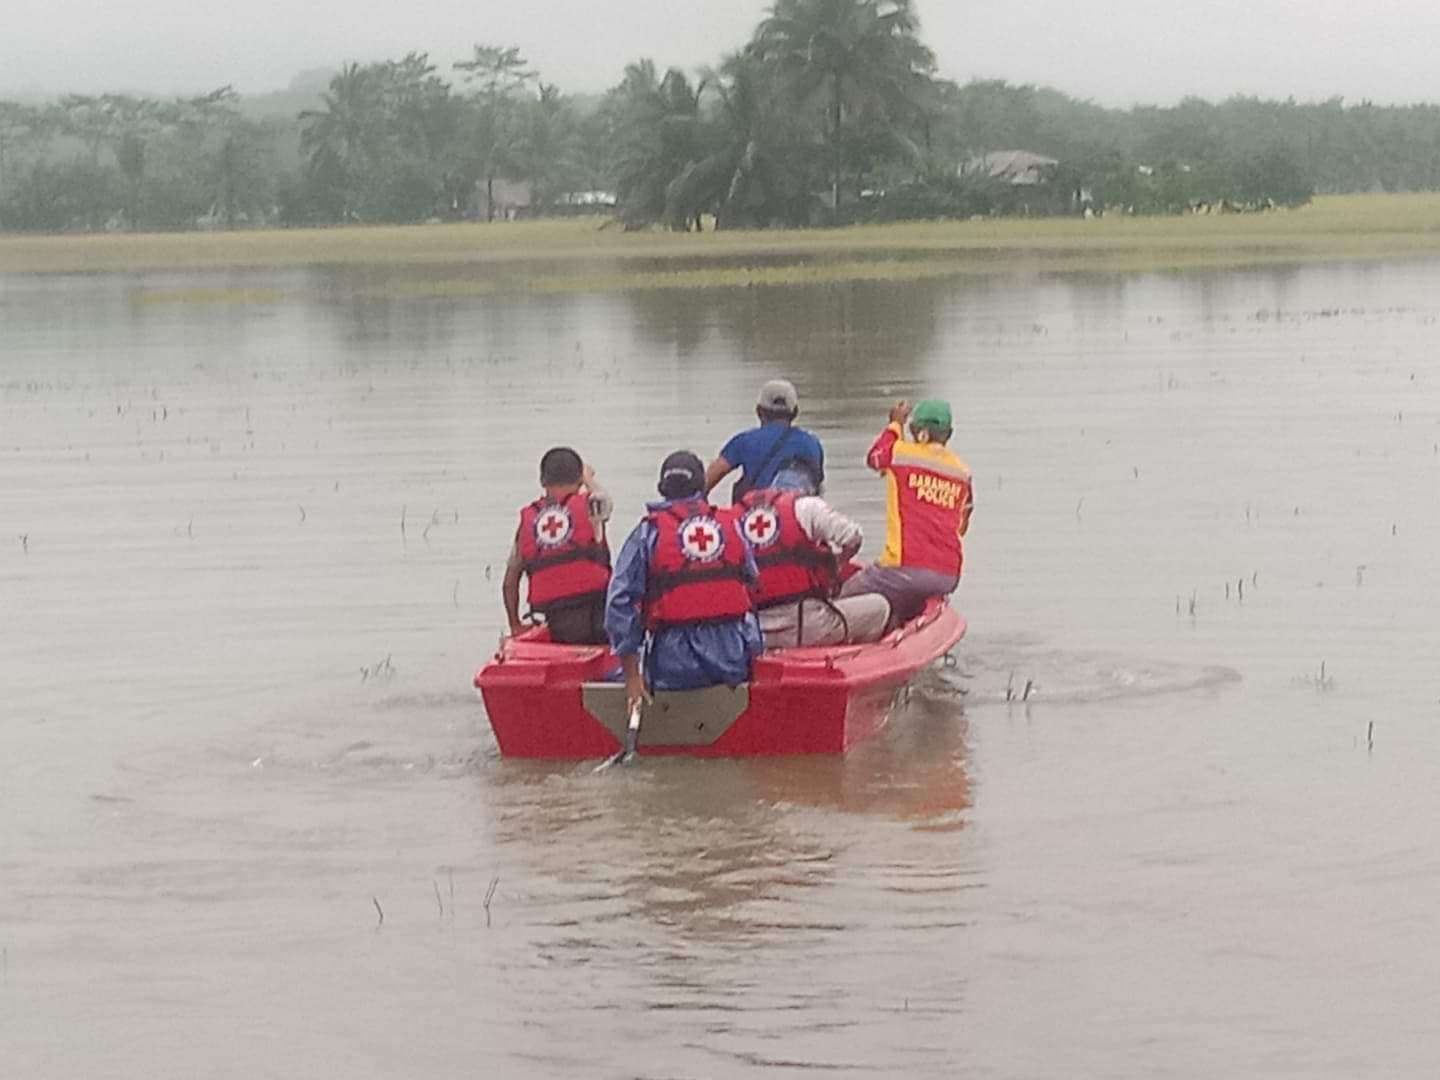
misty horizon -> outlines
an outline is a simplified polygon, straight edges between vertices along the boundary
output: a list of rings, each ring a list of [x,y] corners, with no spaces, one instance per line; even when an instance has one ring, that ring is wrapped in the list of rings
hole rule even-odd
[[[518,46],[541,76],[569,93],[598,94],[619,82],[625,65],[641,58],[695,72],[746,42],[767,3],[718,4],[712,0],[639,0],[605,20],[587,22],[583,36],[569,28],[588,13],[572,0],[541,0],[506,14],[503,26],[449,0],[424,0],[399,11],[379,5],[350,6],[344,26],[311,9],[299,10],[267,0],[248,5],[241,25],[234,10],[203,4],[178,9],[162,0],[137,0],[122,11],[79,1],[57,5],[22,0],[0,45],[0,98],[31,100],[110,92],[165,97],[204,93],[228,83],[247,98],[289,91],[353,61],[365,63],[424,51],[443,75],[478,42]],[[1381,0],[1362,11],[1333,0],[1315,0],[1305,5],[1212,0],[1200,14],[1175,4],[1168,14],[1135,0],[1122,0],[1100,19],[1077,19],[1059,5],[1031,4],[1022,11],[994,0],[979,0],[963,10],[920,0],[921,37],[936,53],[939,76],[961,84],[981,78],[1044,86],[1111,108],[1173,104],[1189,96],[1218,101],[1233,97],[1405,105],[1440,101],[1440,74],[1428,60],[1429,42],[1440,38],[1440,11],[1412,0]]]

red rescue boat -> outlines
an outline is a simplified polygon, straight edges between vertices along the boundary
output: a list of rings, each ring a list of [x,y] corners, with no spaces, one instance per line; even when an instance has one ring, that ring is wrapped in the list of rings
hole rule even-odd
[[[841,753],[884,727],[898,693],[916,673],[948,652],[966,632],[965,619],[945,601],[932,601],[922,614],[874,644],[772,649],[754,662],[751,682],[734,688],[658,692],[644,714],[640,753],[715,756]],[[607,647],[556,645],[542,626],[506,640],[474,678],[503,756],[573,760],[606,757],[621,748],[627,720],[623,684],[610,680],[620,664]]]

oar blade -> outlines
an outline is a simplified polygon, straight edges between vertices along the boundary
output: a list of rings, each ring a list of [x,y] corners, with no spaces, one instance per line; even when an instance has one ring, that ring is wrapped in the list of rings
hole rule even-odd
[[[623,761],[626,753],[623,748],[604,760],[593,769],[593,772],[598,774]]]
[[[616,764],[628,764],[638,758],[638,750],[641,716],[641,707],[638,702],[630,711],[628,724],[622,748],[595,768],[594,772],[601,772]]]

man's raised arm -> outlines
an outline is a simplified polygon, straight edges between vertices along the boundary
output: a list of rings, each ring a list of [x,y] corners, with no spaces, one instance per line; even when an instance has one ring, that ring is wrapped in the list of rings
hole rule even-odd
[[[904,421],[908,418],[911,408],[909,402],[902,399],[891,408],[889,416],[889,423],[872,445],[867,455],[866,462],[868,467],[877,472],[883,472],[891,467],[894,445],[902,437]]]

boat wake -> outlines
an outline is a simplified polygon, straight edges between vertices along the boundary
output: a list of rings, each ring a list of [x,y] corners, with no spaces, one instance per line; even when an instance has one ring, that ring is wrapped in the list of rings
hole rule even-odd
[[[1216,665],[1192,665],[1099,652],[1080,652],[1043,648],[1029,641],[967,641],[957,650],[955,665],[936,664],[914,683],[914,693],[939,697],[962,695],[967,705],[1064,703],[1079,704],[1202,690],[1240,681],[1241,675],[1232,668]]]

